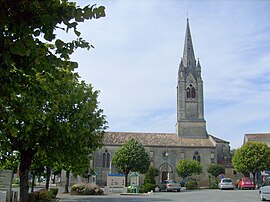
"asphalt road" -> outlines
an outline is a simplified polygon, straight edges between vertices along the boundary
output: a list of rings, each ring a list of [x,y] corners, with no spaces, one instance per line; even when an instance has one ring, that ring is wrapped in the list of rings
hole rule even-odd
[[[59,196],[61,197],[60,202],[87,202],[85,201],[94,202],[149,202],[153,201],[158,202],[216,202],[258,202],[260,201],[258,193],[258,190],[213,190],[204,189],[192,191],[184,190],[180,192],[157,192],[152,195],[135,196],[133,195],[121,195],[118,193],[111,193],[106,195],[98,196],[77,196],[66,194],[60,194]]]

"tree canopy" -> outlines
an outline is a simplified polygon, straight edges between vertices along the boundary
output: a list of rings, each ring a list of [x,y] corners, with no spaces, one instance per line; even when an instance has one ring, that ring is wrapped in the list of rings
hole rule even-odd
[[[183,159],[178,162],[176,166],[177,172],[179,176],[184,178],[187,177],[191,176],[193,174],[200,174],[202,171],[202,166],[198,161],[187,159]]]
[[[29,1],[19,0],[1,0],[0,5],[0,119],[0,145],[2,153],[9,154],[18,150],[20,159],[20,201],[26,202],[28,195],[28,174],[33,157],[38,151],[42,150],[46,152],[48,156],[53,154],[58,155],[58,159],[65,159],[65,156],[74,156],[81,153],[77,148],[82,148],[90,152],[100,145],[105,122],[102,110],[98,109],[97,96],[98,92],[93,90],[92,86],[79,81],[78,74],[74,73],[74,69],[79,65],[75,62],[70,60],[70,55],[78,48],[90,49],[92,46],[81,37],[77,25],[85,20],[96,19],[106,16],[104,6],[88,5],[82,8],[67,0],[49,0],[43,1],[33,0]],[[70,29],[75,33],[74,40],[66,42],[56,36],[56,29],[68,33]]]
[[[126,141],[113,156],[112,163],[116,166],[119,171],[119,172],[123,173],[127,176],[128,175],[130,171],[137,171],[141,173],[145,173],[148,169],[150,164],[150,160],[148,155],[145,150],[145,149],[141,143],[134,139],[129,139],[131,140]]]
[[[214,165],[210,165],[207,169],[207,172],[215,177],[216,177],[222,174],[225,174],[225,170],[224,166],[215,164]]]
[[[252,173],[254,176],[256,171],[260,171],[269,170],[270,168],[270,149],[265,143],[257,142],[248,142],[241,147],[242,148],[237,149],[232,159],[232,162],[234,167],[237,172],[242,172],[243,174],[247,174]]]

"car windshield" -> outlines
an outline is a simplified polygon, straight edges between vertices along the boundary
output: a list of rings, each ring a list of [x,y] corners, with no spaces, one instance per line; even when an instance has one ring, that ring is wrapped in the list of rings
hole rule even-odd
[[[242,180],[247,181],[251,181],[251,179],[249,178],[245,178]]]
[[[270,178],[266,178],[266,179],[263,184],[263,186],[270,186]]]
[[[232,182],[232,180],[230,179],[223,179],[223,182]]]
[[[166,183],[176,183],[176,181],[174,180],[170,180],[166,181]]]

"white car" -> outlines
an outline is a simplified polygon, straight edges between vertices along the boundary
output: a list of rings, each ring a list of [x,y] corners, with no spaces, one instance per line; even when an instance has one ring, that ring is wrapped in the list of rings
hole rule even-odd
[[[268,200],[270,200],[270,177],[266,178],[259,190],[259,194],[261,201]]]
[[[234,187],[233,182],[231,178],[223,178],[222,180],[221,178],[220,184],[219,182],[218,187],[220,190],[225,189],[232,189],[233,191]]]

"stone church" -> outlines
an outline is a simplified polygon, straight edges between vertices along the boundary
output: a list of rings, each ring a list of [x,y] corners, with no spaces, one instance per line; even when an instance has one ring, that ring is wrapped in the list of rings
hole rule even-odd
[[[225,166],[226,170],[226,175],[232,177],[233,171],[230,161],[230,149],[229,142],[218,138],[208,133],[206,129],[206,122],[204,116],[203,81],[201,75],[202,69],[199,60],[196,60],[195,57],[189,24],[189,20],[187,19],[183,56],[180,63],[178,72],[177,93],[177,112],[176,133],[145,133],[123,132],[106,132],[104,135],[104,147],[96,151],[93,156],[92,166],[96,174],[96,183],[100,185],[106,185],[107,178],[107,174],[112,173],[117,173],[115,166],[111,164],[112,157],[122,144],[133,137],[143,144],[150,158],[151,164],[160,171],[160,176],[156,177],[156,183],[158,184],[166,179],[182,180],[177,176],[176,165],[178,161],[186,158],[198,161],[203,165],[203,173],[198,177],[200,181],[200,185],[207,185],[209,181],[209,176],[206,170],[210,164],[221,164]]]

